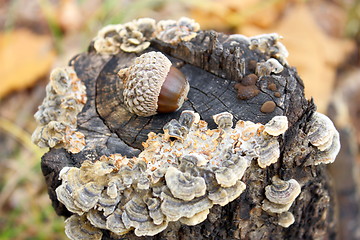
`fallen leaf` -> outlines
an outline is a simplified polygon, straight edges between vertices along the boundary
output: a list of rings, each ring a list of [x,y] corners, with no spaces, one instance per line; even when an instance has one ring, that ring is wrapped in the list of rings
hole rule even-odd
[[[0,82],[1,86],[0,91],[0,99],[12,91],[26,88],[31,86],[40,78],[47,75],[55,59],[56,54],[50,36],[46,35],[37,35],[25,29],[20,29],[7,33],[0,33],[0,60],[1,64],[0,71]]]
[[[282,41],[290,53],[288,60],[289,64],[296,67],[299,74],[305,85],[305,94],[307,98],[314,97],[315,102],[318,107],[318,111],[325,113],[333,91],[337,68],[354,48],[354,42],[338,38],[331,37],[325,34],[319,26],[311,14],[307,5],[302,3],[298,3],[281,19],[277,25],[272,28],[267,29],[266,32],[276,32],[285,38]],[[240,28],[239,33],[250,36],[264,33],[264,30],[250,26],[252,27]]]

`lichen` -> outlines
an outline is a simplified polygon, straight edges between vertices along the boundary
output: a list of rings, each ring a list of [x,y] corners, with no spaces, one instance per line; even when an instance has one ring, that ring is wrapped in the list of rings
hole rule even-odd
[[[86,227],[89,223],[94,227],[108,230],[119,235],[125,234],[133,229],[137,236],[152,236],[166,229],[169,222],[178,221],[187,225],[195,225],[205,220],[210,208],[217,204],[223,206],[239,197],[246,187],[245,183],[240,180],[251,162],[258,161],[259,166],[263,168],[277,161],[279,154],[279,147],[278,138],[264,131],[265,125],[239,120],[233,128],[232,114],[225,112],[214,115],[214,121],[218,125],[218,129],[207,129],[207,122],[201,120],[198,114],[191,111],[184,111],[178,120],[174,119],[164,126],[164,133],[150,133],[147,141],[143,143],[144,149],[138,157],[128,158],[119,154],[101,157],[98,161],[92,162],[87,160],[83,162],[80,168],[72,167],[67,167],[62,170],[59,176],[63,183],[56,189],[58,200],[63,203],[78,221],[86,221],[81,225]],[[269,126],[280,126],[276,132],[277,136],[286,131],[283,118],[273,118]],[[68,233],[73,228],[68,226],[67,233],[70,238],[78,233]],[[277,119],[281,120],[282,124],[276,124]],[[74,220],[66,222],[73,224]]]
[[[83,134],[76,130],[77,126],[77,116],[81,111],[87,99],[85,86],[77,76],[72,67],[55,68],[50,75],[50,81],[46,88],[46,96],[38,110],[34,116],[38,125],[32,136],[32,141],[40,147],[60,148],[64,148],[70,152],[77,153],[83,149],[85,145],[85,139]]]

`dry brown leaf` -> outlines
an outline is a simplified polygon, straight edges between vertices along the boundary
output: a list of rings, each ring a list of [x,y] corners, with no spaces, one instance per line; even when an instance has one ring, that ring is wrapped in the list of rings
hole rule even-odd
[[[33,85],[35,81],[41,77],[46,75],[50,69],[55,59],[55,53],[50,36],[44,35],[41,36],[24,29],[20,29],[7,33],[0,33],[0,60],[1,64],[0,71],[0,99],[12,91],[26,88]]]
[[[276,27],[266,30],[268,32],[276,32],[284,37],[283,42],[287,48],[290,54],[288,59],[289,64],[296,67],[305,84],[305,93],[308,98],[313,97],[320,112],[325,112],[333,90],[337,67],[343,62],[345,58],[354,48],[353,42],[342,39],[339,39],[327,36],[317,24],[306,5],[299,3],[290,10],[280,21]],[[245,35],[254,35],[264,33],[264,30],[252,27],[246,27],[238,31]]]

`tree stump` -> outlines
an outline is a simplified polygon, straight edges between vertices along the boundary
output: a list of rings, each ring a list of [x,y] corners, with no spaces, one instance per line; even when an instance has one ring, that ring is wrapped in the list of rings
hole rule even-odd
[[[175,45],[156,39],[152,39],[148,48],[139,53],[120,52],[114,55],[102,55],[96,52],[92,43],[87,51],[74,57],[69,63],[75,70],[78,77],[86,86],[87,102],[77,117],[77,130],[84,134],[86,142],[85,148],[78,153],[71,153],[62,148],[52,148],[42,158],[41,166],[48,188],[49,196],[58,215],[68,217],[73,214],[57,199],[55,189],[60,185],[59,174],[64,167],[79,167],[85,160],[96,161],[102,156],[118,153],[128,157],[138,156],[150,132],[162,133],[164,125],[172,119],[178,119],[182,110],[191,110],[199,113],[200,117],[208,123],[210,129],[217,127],[211,116],[223,112],[232,113],[234,122],[241,120],[265,124],[275,116],[287,116],[289,128],[279,139],[281,153],[277,162],[265,168],[260,168],[254,160],[241,179],[246,185],[245,191],[235,200],[224,206],[214,205],[205,221],[194,226],[189,226],[171,221],[167,229],[153,236],[138,237],[131,231],[117,239],[336,239],[336,226],[334,192],[325,164],[314,165],[314,153],[318,150],[308,142],[307,136],[310,126],[310,120],[316,109],[314,103],[305,99],[303,82],[297,74],[296,69],[285,64],[283,71],[277,74],[267,73],[259,77],[255,87],[260,91],[256,96],[243,100],[238,98],[238,90],[234,87],[244,76],[256,73],[256,63],[264,62],[273,57],[271,53],[249,48],[249,44],[228,35],[211,31],[199,31],[196,37],[188,41],[181,41]],[[127,120],[119,119],[120,114],[117,87],[119,70],[129,66],[132,60],[145,52],[159,51],[166,55],[171,61],[188,79],[190,86],[188,98],[178,112],[159,114],[149,117],[141,117],[128,113]],[[295,179],[300,183],[301,191],[289,210],[294,216],[295,222],[287,228],[278,225],[278,215],[263,211],[261,206],[265,198],[265,187],[271,184],[275,174],[284,180]],[[107,230],[103,230],[103,239],[115,239]],[[268,103],[273,106],[268,110],[264,109]]]

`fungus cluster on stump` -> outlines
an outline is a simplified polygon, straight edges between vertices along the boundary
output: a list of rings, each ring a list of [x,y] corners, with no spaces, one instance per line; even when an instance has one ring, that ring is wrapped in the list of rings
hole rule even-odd
[[[42,167],[57,214],[67,216],[65,231],[70,239],[138,239],[141,235],[145,239],[307,239],[315,236],[332,237],[334,233],[333,199],[327,173],[323,165],[334,161],[340,147],[339,135],[331,121],[325,115],[315,112],[315,105],[304,98],[302,81],[287,63],[288,52],[281,43],[279,34],[267,34],[251,37],[220,34],[213,31],[200,31],[199,23],[187,18],[158,21],[146,18],[127,23],[107,26],[100,30],[87,51],[73,58],[68,67],[57,69],[52,73],[46,97],[35,116],[40,125],[33,135],[34,142],[41,147],[50,147],[50,151],[42,157]]]

